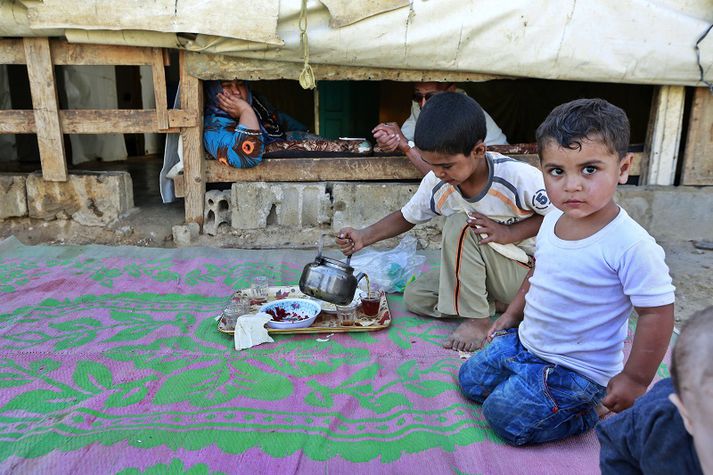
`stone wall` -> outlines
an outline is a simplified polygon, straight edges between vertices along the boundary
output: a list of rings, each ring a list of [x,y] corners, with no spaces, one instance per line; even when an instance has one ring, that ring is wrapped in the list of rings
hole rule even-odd
[[[305,235],[312,239],[321,232],[334,234],[344,226],[361,227],[366,226],[402,207],[417,189],[418,183],[325,182],[305,183],[257,183],[242,182],[233,184],[230,203],[233,230],[260,240],[262,246],[268,246],[273,239],[275,247],[305,244]],[[620,186],[616,198],[632,217],[658,239],[681,239],[700,240],[713,238],[713,220],[707,215],[713,204],[713,187],[686,187]],[[434,249],[440,247],[440,234],[443,218],[439,218],[417,226],[410,232],[418,238],[420,247]]]
[[[57,182],[45,181],[40,173],[22,174],[4,174],[0,176],[0,219],[19,217],[26,217],[44,220],[71,219],[84,226],[106,226],[114,223],[134,207],[132,180],[128,172],[72,172],[67,182]]]

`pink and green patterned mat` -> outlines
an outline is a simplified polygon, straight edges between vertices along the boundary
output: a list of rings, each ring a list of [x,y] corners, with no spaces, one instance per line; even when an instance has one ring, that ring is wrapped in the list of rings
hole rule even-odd
[[[320,342],[317,335],[278,335],[275,342],[236,353],[231,337],[217,332],[214,319],[232,289],[247,286],[254,274],[268,275],[274,285],[296,283],[303,266],[314,259],[314,251],[254,251],[205,248],[164,249],[96,246],[25,246],[10,237],[0,245],[0,473],[27,474],[101,473],[146,474],[290,473],[405,474],[598,474],[598,445],[593,432],[558,443],[526,448],[508,447],[489,430],[478,405],[470,404],[459,392],[455,376],[462,361],[457,353],[439,347],[455,323],[417,317],[405,311],[400,295],[388,296],[394,320],[388,331],[338,334]]]

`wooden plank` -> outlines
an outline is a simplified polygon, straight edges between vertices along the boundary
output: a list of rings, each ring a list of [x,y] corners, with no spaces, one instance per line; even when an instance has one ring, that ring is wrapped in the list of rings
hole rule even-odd
[[[688,126],[688,131],[684,153],[681,184],[686,185],[713,185],[713,94],[705,87],[695,88]]]
[[[51,56],[55,65],[152,65],[154,61],[153,48],[127,46],[82,44],[71,44],[63,40],[50,40],[50,46]],[[0,39],[0,64],[27,64],[23,48],[22,39]]]
[[[60,119],[64,133],[77,134],[137,133],[180,133],[178,125],[171,128],[161,128],[157,121],[157,113],[154,109],[138,110],[126,109],[122,110],[60,110]],[[195,119],[190,122],[184,112],[176,110],[171,112],[181,112],[181,114],[167,114],[170,123],[172,117],[177,124],[196,123]]]
[[[241,58],[224,55],[193,52],[189,52],[187,59],[188,73],[203,80],[219,79],[231,79],[235,77],[236,71],[240,71],[240,78],[248,80],[286,79],[297,80],[303,68],[303,63],[299,61],[291,62],[266,61],[255,58]],[[316,80],[387,80],[420,82],[424,81],[477,82],[497,79],[512,78],[512,76],[507,76],[448,70],[438,70],[386,68],[381,68],[369,66],[352,66],[311,63]]]
[[[34,110],[0,110],[0,133],[5,134],[19,134],[36,133]]]
[[[181,198],[185,197],[185,182],[184,177],[182,174],[177,176],[173,179],[174,183],[174,193],[176,197]]]
[[[644,155],[648,157],[647,161],[641,165],[641,184],[659,185],[674,185],[675,175],[681,137],[685,96],[685,88],[681,86],[659,86],[654,95],[646,141],[644,151]]]
[[[164,130],[159,128],[156,119],[156,114],[153,109],[143,110],[84,110],[59,110],[60,127],[63,133],[72,134],[138,133],[179,133],[181,127],[188,127],[195,126],[200,119],[185,111],[176,109],[168,111],[169,128]],[[36,133],[34,110],[0,110],[0,133],[25,134]]]
[[[202,140],[203,124],[200,119],[197,125],[181,129],[181,135],[183,147],[185,191],[184,209],[186,222],[197,222],[202,228],[203,220],[205,185],[205,164]],[[179,56],[180,92],[181,108],[195,116],[202,116],[203,104],[203,92],[200,80],[187,73],[185,61],[185,51],[180,51]]]
[[[23,42],[26,57],[28,61],[27,67],[32,99],[43,178],[48,181],[68,181],[67,168],[63,137],[58,114],[59,109],[55,84],[54,70],[48,38],[25,38]]]
[[[22,39],[0,39],[0,64],[25,64],[25,54]]]
[[[140,47],[109,45],[83,44],[70,44],[63,40],[52,40],[50,44],[53,59],[55,64],[60,65],[152,65],[154,61],[153,49]]]
[[[167,102],[167,96],[166,83],[163,52],[161,48],[152,48],[152,55],[153,59],[152,68],[152,73],[155,99],[156,117],[159,129],[164,130],[168,129],[169,125],[169,121],[167,111],[168,107]]]
[[[420,180],[421,175],[405,156],[388,156],[374,157],[366,156],[362,157],[300,158],[265,158],[259,166],[247,169],[237,169],[223,164],[215,160],[205,160],[205,183],[221,182],[226,183],[241,181],[286,182],[319,181],[339,181]],[[512,154],[510,156],[539,168],[539,157],[535,154]],[[632,172],[636,171],[642,154],[636,153]]]

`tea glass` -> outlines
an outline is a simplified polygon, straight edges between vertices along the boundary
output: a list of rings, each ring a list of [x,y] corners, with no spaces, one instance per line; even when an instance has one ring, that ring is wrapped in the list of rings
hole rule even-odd
[[[355,324],[356,314],[356,307],[353,305],[344,305],[346,306],[337,305],[336,308],[339,325],[344,326],[352,326]]]
[[[378,314],[380,305],[380,295],[377,291],[373,291],[373,290],[368,293],[363,295],[361,298],[361,310],[365,315],[370,316],[375,316]]]
[[[251,290],[252,296],[256,304],[261,304],[267,302],[268,292],[268,278],[265,276],[256,276],[252,278]]]
[[[223,323],[227,329],[234,329],[238,318],[243,315],[250,313],[250,304],[249,300],[242,296],[235,294],[223,309],[221,316]]]

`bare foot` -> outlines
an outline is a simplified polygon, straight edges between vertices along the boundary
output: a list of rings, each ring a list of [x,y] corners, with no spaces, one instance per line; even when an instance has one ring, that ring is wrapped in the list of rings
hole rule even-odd
[[[456,351],[474,351],[482,347],[483,342],[491,325],[489,318],[471,318],[464,321],[459,325],[443,344],[444,348],[452,349]]]

